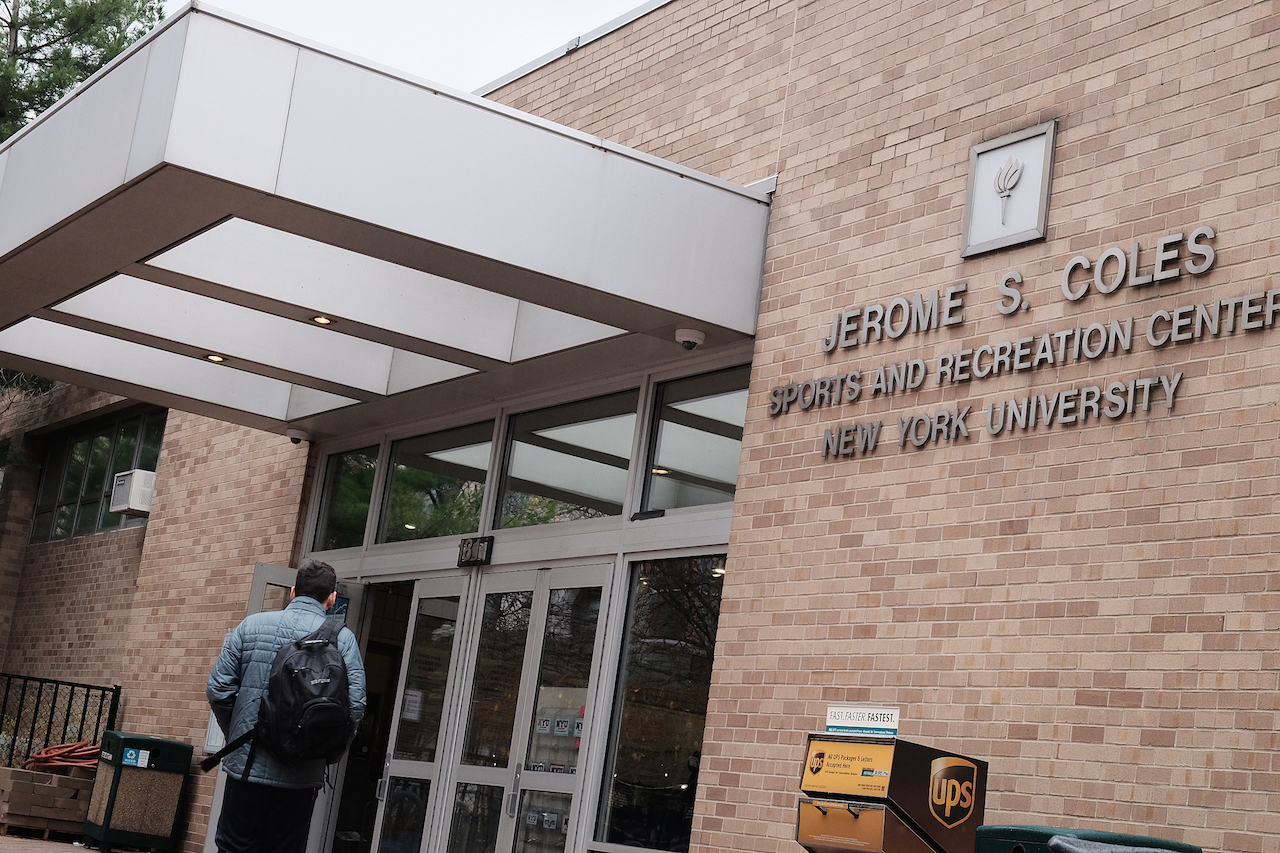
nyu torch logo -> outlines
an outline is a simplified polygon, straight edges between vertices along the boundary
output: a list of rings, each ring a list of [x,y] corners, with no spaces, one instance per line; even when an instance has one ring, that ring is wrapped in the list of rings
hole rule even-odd
[[[1005,225],[1008,201],[1021,176],[1023,166],[1021,162],[1010,157],[997,173],[994,186],[1001,201],[1001,224]]]
[[[970,818],[974,807],[977,769],[975,764],[962,758],[951,756],[936,759],[931,763],[930,804],[932,815],[949,830]]]

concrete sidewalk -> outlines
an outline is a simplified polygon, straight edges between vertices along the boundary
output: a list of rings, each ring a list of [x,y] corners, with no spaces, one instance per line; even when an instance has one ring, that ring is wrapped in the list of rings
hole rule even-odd
[[[64,841],[46,840],[38,838],[21,836],[22,835],[0,835],[0,853],[81,853],[88,848],[74,844],[69,840]]]

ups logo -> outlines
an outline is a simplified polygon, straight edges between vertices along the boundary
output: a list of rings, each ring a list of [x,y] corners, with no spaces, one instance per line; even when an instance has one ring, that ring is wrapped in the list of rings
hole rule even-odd
[[[824,765],[825,757],[825,752],[816,752],[811,755],[809,765],[809,772],[815,775],[821,771]]]
[[[935,759],[931,766],[930,793],[930,806],[933,816],[948,829],[954,828],[969,818],[974,810],[977,766],[964,758],[949,756]]]

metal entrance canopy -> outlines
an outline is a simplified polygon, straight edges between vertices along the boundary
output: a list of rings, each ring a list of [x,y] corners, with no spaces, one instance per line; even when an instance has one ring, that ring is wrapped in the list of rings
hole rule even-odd
[[[697,329],[712,347],[750,338],[755,332],[770,196],[497,105],[318,47],[194,2],[0,148],[0,364],[261,429],[303,428],[318,436],[351,433],[425,412],[476,404],[546,385],[561,385],[664,360],[680,353],[676,328]]]

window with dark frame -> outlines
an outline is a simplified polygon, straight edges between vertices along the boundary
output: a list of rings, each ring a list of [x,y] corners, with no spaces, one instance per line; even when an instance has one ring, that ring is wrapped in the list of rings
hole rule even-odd
[[[30,541],[37,543],[146,524],[145,518],[110,512],[111,489],[115,476],[122,472],[137,469],[155,472],[168,413],[164,408],[145,407],[130,409],[105,418],[97,419],[49,436],[47,440]]]
[[[640,561],[632,564],[627,619],[594,837],[596,841],[674,853],[689,850],[726,560],[723,555]]]
[[[363,544],[378,463],[378,446],[364,448],[330,455],[327,459],[324,486],[322,492],[323,499],[314,541],[314,550],[321,551],[360,546]]]
[[[495,527],[501,529],[621,515],[624,502],[635,428],[638,391],[634,390],[516,415],[511,419]]]
[[[381,543],[474,533],[479,531],[481,510],[495,424],[491,420],[475,425],[418,436],[393,442],[377,540]]]
[[[663,383],[658,386],[649,441],[642,505],[643,512],[732,502],[735,492],[746,412],[750,367],[743,366]]]
[[[371,545],[482,532],[480,509],[483,504],[495,421],[479,423],[392,442],[385,485],[375,500],[372,490],[380,462],[378,446],[331,454],[327,459],[313,550],[322,551],[363,546],[369,511],[378,514]],[[509,420],[491,529],[498,530],[620,515],[627,500],[626,488],[631,465],[639,395],[635,389],[513,415]],[[734,499],[751,369],[749,364],[659,383],[643,458],[641,512],[730,503]]]

